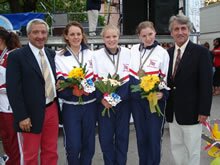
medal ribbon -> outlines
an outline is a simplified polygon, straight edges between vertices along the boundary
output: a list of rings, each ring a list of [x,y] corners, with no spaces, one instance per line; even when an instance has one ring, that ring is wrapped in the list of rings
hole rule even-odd
[[[83,50],[81,50],[82,54],[82,58],[80,63],[79,59],[80,51],[79,52],[77,55],[74,54],[72,50],[68,45],[66,48],[73,56],[79,65],[79,66],[82,65],[83,65],[84,58],[83,54]]]
[[[121,50],[119,46],[118,50],[119,48],[117,55],[116,53],[117,57],[117,62],[115,66],[115,61],[113,61],[111,57],[110,56],[110,55],[106,49],[104,49],[105,52],[107,56],[113,65],[115,69],[115,71],[114,75],[117,74],[118,70],[119,62],[120,54]]]
[[[145,51],[143,55],[141,57],[141,50],[140,53],[140,64],[139,71],[142,70],[143,67],[146,62],[152,53],[155,48],[156,47],[153,47],[145,59],[143,63],[142,64],[142,59],[146,51]]]
[[[8,49],[6,47],[2,52],[0,56],[0,64],[3,59],[5,55],[8,51]]]

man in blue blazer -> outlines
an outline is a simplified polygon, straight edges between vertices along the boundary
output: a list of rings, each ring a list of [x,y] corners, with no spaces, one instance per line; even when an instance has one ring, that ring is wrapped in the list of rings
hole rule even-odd
[[[27,26],[27,32],[29,43],[25,46],[10,53],[8,59],[8,65],[6,73],[7,94],[8,94],[9,101],[13,111],[15,122],[15,128],[19,136],[20,150],[23,157],[22,162],[27,165],[38,164],[38,154],[41,150],[40,157],[41,165],[45,165],[49,163],[51,165],[57,165],[58,156],[57,151],[58,129],[58,105],[56,100],[55,75],[55,64],[54,60],[55,52],[49,49],[44,47],[48,37],[49,28],[46,22],[40,19],[32,19]],[[46,64],[48,81],[45,81],[44,73],[45,66]],[[50,88],[50,95],[47,94],[47,89],[44,87]],[[44,64],[42,64],[42,59],[44,59]],[[49,82],[49,86],[45,84]]]
[[[168,75],[168,85],[171,89],[167,104],[166,113],[166,118],[169,123],[171,146],[171,150],[176,164],[191,165],[200,165],[200,155],[201,141],[202,127],[201,123],[205,122],[210,113],[212,98],[212,67],[208,50],[203,47],[193,43],[189,39],[189,35],[192,28],[189,18],[183,15],[178,15],[170,17],[170,23],[169,28],[172,36],[175,42],[175,46],[169,49],[168,52],[170,56],[170,61]]]

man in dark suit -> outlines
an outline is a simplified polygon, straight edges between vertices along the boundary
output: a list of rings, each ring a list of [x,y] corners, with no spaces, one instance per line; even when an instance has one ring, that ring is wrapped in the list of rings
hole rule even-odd
[[[49,163],[51,165],[57,165],[58,156],[57,151],[58,129],[58,105],[56,100],[55,77],[55,64],[54,60],[55,52],[49,49],[44,47],[48,37],[49,28],[46,22],[40,19],[32,19],[27,26],[27,33],[29,41],[28,45],[16,50],[9,54],[8,61],[8,65],[6,73],[7,94],[8,94],[9,101],[13,111],[15,122],[15,127],[19,137],[21,155],[23,155],[22,163],[29,165],[34,165],[38,164],[38,154],[40,150],[40,164],[45,165]]]
[[[166,118],[169,123],[171,145],[171,149],[176,165],[200,165],[200,157],[201,139],[202,127],[201,123],[205,122],[210,113],[212,98],[212,67],[208,50],[203,47],[193,43],[189,39],[192,24],[187,16],[179,15],[170,17],[169,28],[172,36],[175,42],[175,46],[169,49],[168,52],[170,56],[170,61],[168,75],[168,85],[171,89],[166,110]]]

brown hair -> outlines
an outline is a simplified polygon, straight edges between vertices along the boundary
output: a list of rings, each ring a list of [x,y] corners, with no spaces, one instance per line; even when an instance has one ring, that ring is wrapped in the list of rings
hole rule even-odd
[[[146,28],[150,28],[156,32],[154,26],[153,22],[149,21],[142,21],[144,22],[140,22],[136,29],[136,34],[140,34],[141,30]]]
[[[0,28],[0,38],[5,41],[6,46],[8,50],[13,50],[11,49],[20,48],[21,46],[21,42],[20,44],[19,37],[13,32],[9,32],[3,28]]]
[[[87,40],[86,35],[84,31],[83,27],[79,22],[75,21],[71,22],[70,23],[66,25],[65,29],[63,31],[63,36],[65,43],[69,45],[69,41],[65,39],[65,35],[68,35],[69,30],[71,26],[74,26],[80,28],[81,32],[82,32],[83,38],[81,44],[85,44],[86,46]]]

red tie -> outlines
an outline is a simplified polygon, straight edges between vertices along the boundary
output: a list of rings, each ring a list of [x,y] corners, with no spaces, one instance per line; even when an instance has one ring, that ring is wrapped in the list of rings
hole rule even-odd
[[[180,64],[181,56],[181,51],[179,48],[177,51],[177,55],[175,63],[173,72],[172,77],[174,78],[176,74],[176,72],[178,68],[179,62]]]

